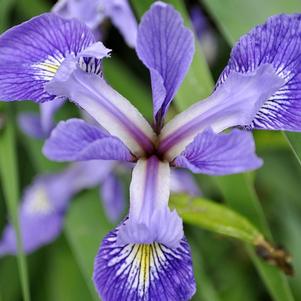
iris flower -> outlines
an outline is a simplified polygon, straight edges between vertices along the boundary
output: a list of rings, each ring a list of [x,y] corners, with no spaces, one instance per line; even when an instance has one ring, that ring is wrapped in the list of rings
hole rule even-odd
[[[256,27],[240,39],[234,47],[228,64],[219,79],[213,92],[207,99],[198,102],[166,123],[164,119],[170,105],[189,68],[194,52],[194,41],[192,33],[184,26],[181,17],[171,6],[157,1],[143,17],[138,29],[136,49],[138,56],[150,72],[153,97],[153,124],[148,123],[131,103],[106,83],[97,71],[102,59],[109,56],[110,51],[99,42],[95,43],[94,36],[88,28],[76,20],[64,20],[53,14],[44,14],[9,30],[0,39],[0,99],[7,101],[30,99],[37,102],[52,101],[67,98],[88,112],[102,127],[97,127],[76,119],[60,123],[52,133],[44,148],[44,153],[50,158],[57,161],[100,159],[131,162],[135,164],[130,187],[130,207],[128,217],[104,238],[95,260],[94,283],[102,300],[189,300],[196,291],[189,245],[184,236],[182,221],[177,212],[169,209],[168,204],[170,189],[170,169],[176,167],[187,168],[196,173],[205,173],[211,175],[221,175],[242,172],[260,167],[262,162],[256,155],[251,129],[301,130],[300,75],[300,15],[280,15],[272,17],[264,24]]]
[[[24,251],[28,254],[51,242],[58,237],[63,228],[64,222],[64,218],[73,196],[82,190],[88,188],[95,187],[105,180],[110,173],[111,167],[111,162],[90,161],[88,162],[78,162],[73,164],[62,172],[53,174],[38,175],[30,186],[26,188],[22,198],[19,210],[19,216],[20,226]],[[4,229],[0,243],[0,256],[17,253],[17,247],[16,234],[12,225],[8,224]],[[120,192],[115,188],[114,199],[112,194],[106,211],[115,215],[110,217],[116,217],[116,212],[121,212],[124,208],[124,202],[120,202],[119,196]]]
[[[65,18],[77,18],[91,28],[97,36],[101,35],[98,26],[108,18],[120,32],[127,43],[131,47],[135,47],[136,43],[137,29],[137,23],[134,15],[127,0],[59,0],[53,8],[52,11]]]

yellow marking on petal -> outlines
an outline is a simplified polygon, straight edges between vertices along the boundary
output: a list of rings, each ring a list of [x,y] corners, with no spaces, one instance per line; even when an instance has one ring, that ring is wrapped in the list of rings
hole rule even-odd
[[[46,70],[55,74],[59,68],[59,65],[56,65],[48,63],[42,63],[38,66],[42,67],[42,69]]]

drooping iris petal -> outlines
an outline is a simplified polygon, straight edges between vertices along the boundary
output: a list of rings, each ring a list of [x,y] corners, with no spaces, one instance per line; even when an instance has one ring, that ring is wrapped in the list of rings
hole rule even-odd
[[[150,72],[151,76],[153,96],[154,116],[159,128],[169,106],[179,87],[191,63],[194,52],[194,46],[193,35],[188,29],[184,27],[182,18],[176,10],[171,6],[162,2],[156,2],[151,8],[143,17],[138,29],[137,44],[137,53],[139,57],[148,68]]]
[[[55,94],[67,97],[84,109],[87,112],[102,126],[111,134],[117,137],[131,150],[134,155],[139,155],[152,151],[154,147],[155,133],[149,124],[134,106],[126,99],[106,83],[104,79],[94,74],[87,73],[78,68],[77,63],[71,59],[65,60],[57,73],[56,77],[47,85],[47,89]]]
[[[229,62],[227,66],[221,75],[217,85],[222,85],[232,71],[244,73],[256,70],[263,64],[269,64],[274,67],[274,72],[284,80],[284,84],[276,90],[262,106],[256,115],[253,121],[249,123],[249,128],[282,130],[297,131],[301,131],[301,25],[301,14],[289,15],[282,14],[269,18],[265,24],[257,26],[241,38],[233,48]]]
[[[27,135],[34,138],[39,139],[45,138],[45,133],[44,133],[42,128],[40,115],[41,114],[29,112],[31,113],[23,113],[19,114],[18,119],[18,123],[21,130]]]
[[[103,202],[104,208],[106,212],[106,216],[113,222],[115,222],[119,220],[125,208],[125,200],[124,191],[122,183],[117,176],[113,173],[112,173],[105,178],[101,186],[101,197]]]
[[[122,246],[117,243],[119,227],[105,237],[95,259],[94,266],[94,282],[100,297],[103,301],[122,300],[151,301],[189,301],[194,294],[196,289],[193,272],[190,248],[184,237],[176,248],[170,248],[163,244],[158,243],[144,244],[129,244]]]
[[[191,173],[188,173],[188,172],[184,170],[172,169],[171,172],[170,191],[173,193],[186,193],[192,196],[199,196],[202,194],[196,182]]]
[[[217,133],[229,127],[240,125],[248,125],[252,120],[266,99],[268,99],[283,83],[283,79],[276,75],[272,66],[268,65],[263,65],[254,71],[244,74],[232,72],[224,83],[217,88],[212,95],[205,100],[197,102],[185,111],[179,114],[162,129],[160,140],[159,152],[164,155],[171,161],[183,151],[187,145],[191,143],[197,135],[207,128],[210,127]]]
[[[66,20],[54,14],[48,13],[32,19],[10,29],[0,36],[0,100],[6,101],[23,100],[32,100],[38,102],[42,102],[54,99],[56,97],[45,91],[45,84],[52,79],[55,75],[64,58],[71,55],[75,56],[94,42],[94,37],[90,30],[82,23],[74,19],[70,20]]]
[[[187,147],[183,153],[175,159],[175,165],[181,167],[187,168],[196,173],[202,173],[212,175],[223,175],[237,173],[255,169],[260,167],[262,164],[262,160],[257,157],[255,153],[255,146],[252,133],[235,129],[229,133],[225,133],[215,134],[212,130],[207,130],[197,136],[191,144],[187,146]]]
[[[112,23],[116,26],[122,35],[129,46],[134,47],[136,46],[137,32],[137,26],[138,28],[137,22],[133,13],[127,0],[111,0],[109,1],[103,0],[102,3],[104,10],[105,15],[110,18]]]
[[[170,170],[169,163],[160,161],[154,156],[147,159],[140,159],[135,166],[133,170],[132,179],[130,189],[130,203],[129,218],[120,227],[118,235],[118,243],[122,245],[130,243],[136,243],[149,244],[154,242],[158,242],[175,249],[184,235],[182,221],[175,211],[171,211],[168,206],[169,195],[170,191]]]
[[[114,160],[129,161],[133,160],[133,157],[125,145],[117,138],[112,136],[99,127],[87,124],[86,122],[80,119],[69,119],[71,120],[60,122],[58,125],[52,132],[50,138],[46,140],[43,150],[43,152],[49,159],[57,161],[72,161],[95,160]]]

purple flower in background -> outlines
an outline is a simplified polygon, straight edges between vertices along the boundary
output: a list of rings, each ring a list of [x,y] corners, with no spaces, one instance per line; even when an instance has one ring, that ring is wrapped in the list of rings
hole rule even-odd
[[[24,250],[27,253],[31,253],[42,246],[51,242],[60,234],[63,227],[65,213],[73,196],[83,189],[93,187],[104,181],[110,173],[112,162],[88,161],[90,162],[81,162],[75,163],[61,173],[38,176],[30,186],[25,190],[19,210],[19,218]],[[0,256],[8,254],[16,254],[17,249],[15,232],[12,225],[8,224],[5,228],[0,243]],[[114,200],[116,205],[117,198]]]
[[[130,207],[128,217],[113,231],[104,238],[95,260],[94,279],[97,290],[103,300],[189,300],[195,291],[195,286],[189,245],[184,237],[182,221],[175,211],[171,211],[168,206],[170,187],[170,169],[174,167],[187,168],[196,173],[219,175],[236,173],[257,168],[263,163],[257,158],[251,132],[237,129],[224,133],[223,131],[231,127],[291,130],[301,130],[301,113],[299,93],[300,79],[300,33],[301,15],[281,15],[273,17],[241,38],[232,51],[229,63],[222,74],[213,93],[205,100],[198,102],[164,125],[164,119],[170,105],[189,68],[194,52],[192,33],[184,27],[180,15],[169,5],[157,1],[143,17],[138,29],[136,52],[150,72],[153,96],[154,126],[150,125],[132,104],[106,83],[102,77],[86,69],[97,71],[101,60],[110,53],[100,42],[95,44],[91,32],[81,22],[64,20],[55,15],[44,14],[6,32],[0,39],[0,95],[0,99],[8,101],[27,99],[39,102],[61,98],[68,98],[89,113],[101,126],[90,125],[81,120],[75,119],[59,123],[44,146],[44,152],[49,158],[57,161],[114,160],[129,162],[134,164],[130,189]],[[91,66],[83,65],[87,60]]]
[[[52,11],[65,18],[74,18],[78,19],[84,23],[90,28],[99,34],[98,27],[106,18],[110,19],[114,26],[116,26],[129,46],[135,47],[137,34],[137,22],[129,4],[127,0],[59,0],[54,7]]]
[[[197,37],[200,43],[200,45],[209,64],[213,64],[217,58],[218,50],[218,43],[217,36],[212,27],[211,27],[207,18],[204,14],[202,10],[198,5],[194,5],[190,10],[190,16],[193,27]]]

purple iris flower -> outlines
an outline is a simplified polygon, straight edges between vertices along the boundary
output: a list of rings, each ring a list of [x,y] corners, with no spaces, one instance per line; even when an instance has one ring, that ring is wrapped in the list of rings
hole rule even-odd
[[[19,209],[19,218],[23,244],[24,249],[26,253],[30,253],[41,247],[53,241],[61,233],[64,222],[64,217],[72,197],[80,191],[86,188],[90,188],[99,185],[99,183],[105,180],[110,172],[112,162],[88,161],[90,162],[78,162],[73,164],[61,173],[42,175],[38,176],[30,186],[25,191]],[[0,243],[0,256],[17,253],[16,235],[12,225],[8,224],[4,229]],[[117,207],[125,203],[118,204],[118,197],[114,198],[110,197],[114,202],[109,205]]]
[[[129,4],[127,0],[59,0],[54,7],[52,11],[65,18],[76,18],[84,23],[98,35],[99,33],[98,26],[109,17],[114,26],[116,26],[130,47],[135,47],[137,35],[137,22]]]
[[[301,62],[300,15],[280,15],[272,17],[264,24],[256,27],[238,41],[232,51],[229,63],[223,72],[212,94],[205,100],[198,102],[165,124],[164,119],[168,109],[191,63],[194,51],[193,35],[183,24],[181,17],[171,6],[157,1],[143,17],[138,29],[136,52],[150,72],[153,96],[154,118],[152,127],[132,104],[106,83],[102,77],[87,71],[87,61],[90,65],[90,70],[97,70],[101,60],[109,55],[109,51],[100,43],[95,43],[93,35],[87,27],[75,20],[64,20],[52,14],[42,15],[10,30],[0,37],[0,99],[7,101],[27,99],[39,102],[68,98],[88,112],[102,127],[90,125],[81,120],[74,119],[59,124],[45,144],[44,153],[51,159],[59,161],[104,160],[116,160],[134,163],[130,192],[130,206],[128,218],[104,238],[95,260],[94,281],[99,295],[105,300],[189,300],[196,290],[189,246],[184,236],[182,221],[176,212],[169,209],[168,204],[170,189],[170,169],[174,167],[188,168],[195,173],[218,175],[236,173],[257,168],[263,163],[255,154],[255,146],[251,132],[244,129],[301,130],[301,104],[299,95]],[[234,127],[239,127],[225,133],[222,131]]]

